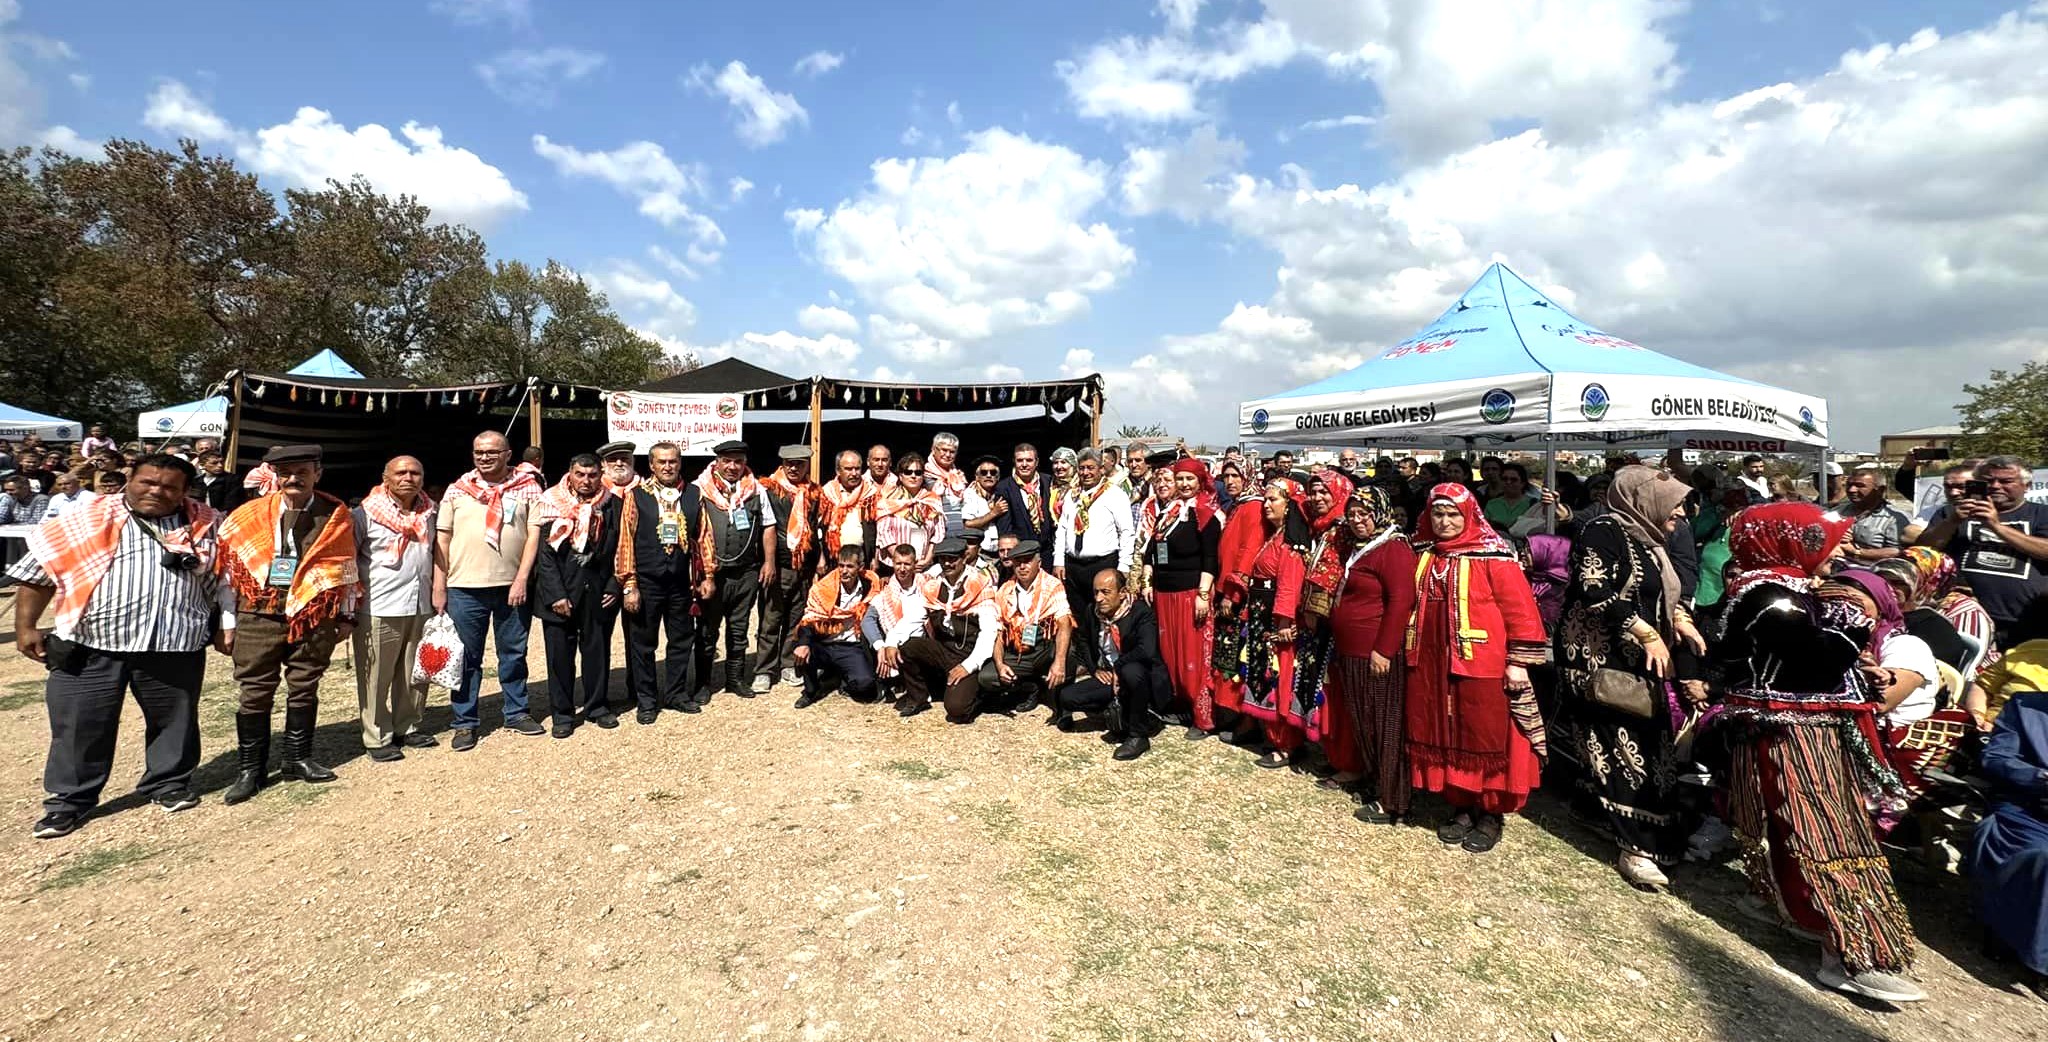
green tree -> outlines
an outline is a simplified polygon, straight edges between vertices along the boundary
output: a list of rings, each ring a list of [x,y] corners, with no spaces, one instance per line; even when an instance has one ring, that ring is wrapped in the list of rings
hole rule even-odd
[[[464,337],[439,352],[435,378],[454,381],[519,380],[538,377],[597,386],[631,387],[647,381],[663,362],[662,345],[628,327],[611,310],[606,297],[574,271],[552,260],[539,270],[520,261],[498,262],[480,284],[464,285],[470,295],[467,302],[475,318]],[[450,286],[451,304],[461,292]]]
[[[1120,439],[1134,439],[1166,436],[1168,432],[1165,425],[1155,423],[1150,425],[1140,426],[1127,424],[1120,427],[1116,436]]]
[[[1954,446],[1959,456],[2015,455],[2034,463],[2048,462],[2048,361],[2027,362],[2018,373],[1993,369],[1985,383],[1963,385],[1968,399],[1957,408],[1965,435]]]

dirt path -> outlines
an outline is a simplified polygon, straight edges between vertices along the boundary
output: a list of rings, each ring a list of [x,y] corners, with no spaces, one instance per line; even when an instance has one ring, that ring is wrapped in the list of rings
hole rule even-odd
[[[133,800],[63,841],[31,840],[47,726],[32,665],[1,651],[0,774],[0,1039],[1118,1039],[1590,1039],[2016,1040],[2048,1038],[2048,1008],[2017,995],[2002,971],[1979,957],[1961,882],[1908,875],[1902,882],[1927,945],[1918,974],[1934,1000],[1904,1014],[1864,1009],[1808,983],[1815,952],[1735,914],[1742,880],[1731,866],[1688,870],[1675,897],[1637,895],[1604,864],[1600,841],[1542,803],[1484,858],[1444,850],[1425,829],[1371,830],[1352,821],[1349,802],[1298,774],[1258,772],[1245,752],[1168,735],[1140,762],[1114,765],[1095,734],[1058,734],[1038,717],[949,728],[935,712],[910,720],[838,699],[798,712],[785,691],[751,701],[721,696],[706,713],[556,740],[490,732],[473,754],[424,749],[390,765],[360,758],[350,678],[339,661],[326,683],[319,748],[342,777],[330,786],[281,785],[233,809],[217,799],[232,772],[232,697],[220,659],[210,668],[203,806],[173,818]],[[121,797],[140,771],[140,717],[130,709],[110,797]]]

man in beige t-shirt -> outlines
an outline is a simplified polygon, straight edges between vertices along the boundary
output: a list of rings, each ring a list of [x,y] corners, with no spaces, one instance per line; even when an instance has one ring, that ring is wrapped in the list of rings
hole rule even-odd
[[[505,728],[521,734],[540,737],[546,730],[528,715],[526,654],[531,618],[527,589],[538,544],[527,537],[531,510],[544,491],[529,464],[513,468],[509,441],[497,432],[484,432],[473,440],[474,469],[448,487],[436,517],[437,555],[434,588],[434,609],[451,615],[465,648],[461,686],[451,695],[454,751],[469,751],[477,741],[483,648],[487,627],[495,637]]]

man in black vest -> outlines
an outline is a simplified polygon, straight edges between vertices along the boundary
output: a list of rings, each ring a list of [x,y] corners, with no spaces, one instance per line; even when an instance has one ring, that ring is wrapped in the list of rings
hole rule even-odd
[[[748,633],[761,589],[773,586],[777,578],[776,558],[763,550],[776,544],[775,520],[768,493],[749,471],[745,442],[729,441],[716,446],[716,458],[696,484],[700,499],[701,526],[698,595],[701,602],[700,630],[695,659],[697,670],[695,698],[700,706],[708,702],[715,688],[745,697],[752,698],[747,657]],[[722,626],[724,633],[723,673],[713,676],[713,645]]]
[[[681,483],[681,451],[673,442],[651,445],[648,455],[652,477],[633,488],[622,500],[621,543],[616,574],[623,588],[627,625],[626,650],[629,688],[637,698],[636,722],[644,725],[656,722],[661,707],[695,714],[701,708],[692,695],[696,623],[691,611],[695,603],[695,560],[701,532],[698,488]],[[655,648],[665,630],[667,642],[666,678],[657,686]]]
[[[995,524],[999,534],[1037,542],[1045,568],[1052,568],[1058,517],[1053,510],[1051,478],[1039,470],[1039,456],[1035,446],[1025,443],[1016,446],[1013,452],[1014,469],[997,484],[994,494],[1006,504],[1005,512],[996,518]]]
[[[1131,761],[1150,749],[1149,736],[1156,727],[1156,711],[1167,703],[1170,689],[1160,651],[1157,620],[1150,606],[1128,589],[1123,573],[1111,569],[1098,573],[1093,580],[1094,607],[1099,628],[1090,640],[1074,642],[1075,679],[1058,691],[1054,720],[1065,730],[1072,714],[1109,711],[1110,725],[1104,739],[1120,743],[1112,757]]]
[[[779,453],[782,466],[762,482],[773,511],[777,570],[775,583],[763,585],[759,603],[759,630],[756,643],[753,693],[766,693],[778,680],[788,687],[800,684],[795,656],[798,622],[803,615],[816,566],[819,487],[811,481],[812,449],[804,444],[782,446]]]
[[[581,718],[608,729],[619,726],[606,701],[610,667],[607,611],[619,600],[622,588],[615,575],[620,513],[619,501],[604,485],[599,457],[585,452],[572,458],[561,482],[542,497],[532,516],[529,540],[538,543],[533,578],[533,598],[541,621],[549,675],[553,737],[564,740],[573,734]],[[583,671],[579,711],[576,678],[579,660]]]

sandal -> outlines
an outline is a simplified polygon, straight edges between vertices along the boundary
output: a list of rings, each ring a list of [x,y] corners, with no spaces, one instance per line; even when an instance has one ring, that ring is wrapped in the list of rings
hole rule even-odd
[[[1476,825],[1470,812],[1460,811],[1449,820],[1438,826],[1436,833],[1438,839],[1448,845],[1460,845],[1472,831]]]

